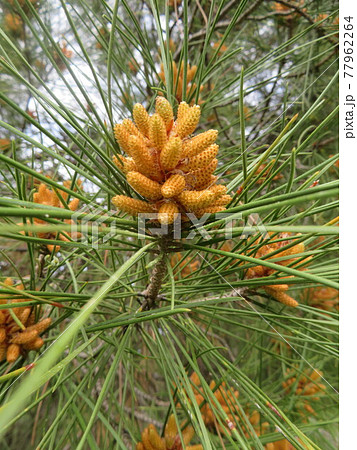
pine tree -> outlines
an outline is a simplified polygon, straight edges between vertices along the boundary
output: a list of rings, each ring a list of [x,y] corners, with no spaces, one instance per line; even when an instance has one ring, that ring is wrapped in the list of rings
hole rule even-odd
[[[27,448],[126,449],[335,449],[337,445],[338,321],[338,131],[337,116],[338,1],[197,1],[13,0],[0,2],[0,254],[0,382],[1,396],[0,433],[4,448],[16,448],[26,442]],[[150,214],[144,222],[139,213]]]

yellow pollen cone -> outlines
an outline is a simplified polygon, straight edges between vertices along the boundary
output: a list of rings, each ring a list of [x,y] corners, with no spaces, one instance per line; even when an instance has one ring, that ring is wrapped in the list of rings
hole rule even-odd
[[[181,102],[179,105],[177,114],[177,118],[176,123],[178,124],[183,121],[184,118],[190,109],[189,105],[185,102]]]
[[[143,138],[143,136],[142,134],[132,121],[129,119],[124,119],[122,123],[122,124],[126,130],[127,130],[130,135],[138,136],[139,138]]]
[[[194,77],[197,71],[197,67],[195,64],[193,67],[188,70],[187,74],[187,78],[188,82],[192,81],[192,80]]]
[[[278,289],[273,289],[275,288],[265,286],[264,288],[266,292],[280,302],[287,306],[293,307],[297,307],[298,306],[298,302],[288,295],[285,292]]]
[[[207,184],[211,178],[212,173],[214,172],[217,167],[218,161],[217,159],[213,159],[210,164],[203,168],[192,172],[191,173],[193,177],[196,188],[200,187],[199,186]]]
[[[225,206],[231,202],[232,198],[230,195],[222,195],[211,205],[216,207],[221,206]]]
[[[148,428],[148,435],[150,443],[155,450],[166,450],[165,440],[159,436],[155,426],[151,423]]]
[[[112,198],[113,204],[120,210],[129,214],[135,216],[140,213],[147,213],[154,212],[154,208],[147,202],[136,199],[122,195],[118,195]]]
[[[162,185],[161,189],[162,195],[166,198],[170,198],[174,197],[178,195],[184,190],[186,186],[186,182],[184,176],[183,176],[179,174],[174,174]]]
[[[10,344],[7,349],[6,357],[7,361],[7,362],[11,363],[15,361],[20,355],[20,346],[17,344]]]
[[[155,181],[152,180],[144,175],[136,171],[132,171],[127,173],[127,180],[130,185],[141,195],[146,198],[153,201],[158,200],[162,198],[161,185]]]
[[[117,142],[121,149],[130,155],[130,151],[129,140],[130,135],[126,128],[125,128],[123,124],[116,124],[114,127],[114,135]]]
[[[173,124],[174,117],[173,112],[173,110],[168,100],[163,97],[157,97],[156,101],[156,105],[155,107],[156,113],[158,113],[164,121],[166,128],[167,131],[171,129]]]
[[[214,193],[215,197],[216,200],[222,196],[223,195],[225,195],[227,191],[227,187],[223,185],[213,185],[209,190]]]
[[[152,144],[157,150],[161,151],[164,147],[167,141],[167,136],[165,123],[159,114],[155,113],[150,119],[149,124],[149,138]]]
[[[200,108],[198,105],[194,105],[186,112],[182,120],[178,120],[177,125],[175,131],[179,137],[183,138],[189,135],[194,132],[198,124],[200,117],[201,111],[200,113]]]
[[[211,145],[205,150],[200,153],[196,156],[189,158],[189,162],[181,167],[183,171],[187,171],[200,169],[207,166],[216,156],[218,152],[219,146],[216,144],[212,144],[214,145]]]
[[[281,284],[277,285],[268,285],[265,287],[270,288],[277,291],[287,291],[289,287],[287,284]]]
[[[277,255],[279,257],[294,255],[302,253],[305,251],[305,247],[304,243],[299,243],[295,245],[285,250],[284,250]],[[281,262],[279,263],[285,265],[287,264],[286,260]]]
[[[141,436],[142,442],[145,450],[149,449],[150,450],[155,450],[153,446],[151,444],[149,438],[149,429],[147,428],[142,432]]]
[[[16,344],[24,344],[29,342],[35,339],[38,335],[39,334],[37,330],[29,330],[31,331],[26,330],[26,331],[19,333],[11,339],[11,343]]]
[[[218,178],[218,177],[211,174],[207,178],[203,179],[199,182],[197,180],[194,176],[194,172],[188,174],[187,178],[187,182],[190,186],[195,187],[196,190],[202,190],[207,189],[211,187],[217,182]]]
[[[215,194],[208,190],[203,191],[183,191],[177,198],[183,205],[189,209],[196,209],[203,208],[213,202],[215,198]]]
[[[39,350],[44,344],[44,342],[42,338],[38,337],[35,340],[31,341],[26,344],[24,344],[24,348],[27,350]]]
[[[160,154],[160,163],[162,168],[167,171],[173,170],[176,167],[182,156],[182,141],[179,137],[171,137]]]
[[[165,429],[165,437],[170,437],[174,438],[176,436],[178,429],[175,418],[173,414],[171,414],[167,422]]]
[[[137,126],[140,132],[146,137],[148,137],[149,133],[149,116],[144,106],[138,103],[137,102],[134,106],[133,111],[133,116],[135,123]]]
[[[149,177],[154,178],[160,180],[161,178],[160,170],[154,156],[147,147],[143,141],[139,138],[135,136],[130,136],[129,141],[131,154],[137,168],[141,173]]]
[[[216,186],[218,177],[213,175],[218,163],[216,158],[219,147],[215,142],[218,134],[217,130],[209,130],[193,137],[189,136],[196,130],[200,117],[200,107],[196,105],[190,106],[184,101],[179,104],[176,122],[170,102],[162,96],[156,98],[155,113],[150,117],[143,105],[135,104],[133,111],[134,122],[125,118],[122,123],[115,126],[114,133],[121,148],[127,152],[129,157],[118,155],[113,157],[114,163],[126,176],[128,182],[136,192],[146,198],[148,202],[124,196],[113,197],[113,203],[122,211],[135,215],[141,212],[153,212],[160,209],[160,222],[165,223],[172,223],[174,215],[178,212],[182,213],[181,219],[185,221],[185,213],[197,211],[201,213],[224,210],[231,199],[223,185]],[[191,82],[197,67],[188,68],[187,79]],[[178,74],[177,66],[173,63],[174,77],[181,76],[182,71]]]
[[[79,202],[80,202],[78,198],[75,198],[69,202],[68,206],[71,211],[73,211],[77,210],[79,206]]]
[[[184,157],[193,157],[197,155],[208,147],[216,141],[218,135],[218,131],[212,129],[205,132],[199,134],[188,140],[184,142],[183,151]]]
[[[33,325],[26,328],[26,331],[30,331],[35,330],[40,334],[48,328],[52,322],[52,320],[51,318],[47,318],[40,321]]]
[[[162,205],[159,210],[158,215],[158,221],[162,224],[168,224],[166,225],[172,224],[175,220],[176,217],[179,212],[178,206],[174,203],[170,202],[167,202]]]
[[[136,171],[137,169],[135,162],[132,157],[125,157],[121,155],[117,155],[112,158],[115,165],[125,174],[130,171]]]
[[[183,440],[185,445],[187,446],[187,445],[193,438],[195,434],[195,432],[192,426],[189,426],[184,429],[182,435],[183,433]],[[192,446],[191,447],[192,449]]]

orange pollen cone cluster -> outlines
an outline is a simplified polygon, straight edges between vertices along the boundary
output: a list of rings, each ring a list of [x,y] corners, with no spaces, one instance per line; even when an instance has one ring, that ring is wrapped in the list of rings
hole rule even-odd
[[[184,86],[184,69],[182,64],[179,72],[175,62],[172,63],[173,80],[173,84],[176,89],[175,96],[178,102],[182,102],[183,98]],[[197,86],[193,81],[194,78],[197,71],[197,66],[193,66],[191,67],[188,63],[187,67],[185,92],[187,97],[193,93],[196,90]],[[165,85],[166,83],[165,73],[163,65],[161,65],[161,70],[158,75]],[[204,90],[204,86],[201,86],[200,91]]]
[[[300,411],[302,415],[305,415],[306,411],[312,414],[316,414],[313,408],[311,407],[310,402],[319,400],[321,396],[325,392],[326,386],[320,382],[324,373],[313,369],[311,371],[307,370],[301,375],[293,374],[282,383],[282,385],[286,393],[289,393],[293,390],[296,396],[300,397],[299,403],[302,405],[305,411]],[[294,369],[287,369],[287,377]]]
[[[305,247],[303,243],[299,243],[295,245],[288,247],[292,242],[291,240],[282,240],[288,238],[292,235],[289,233],[280,233],[273,239],[277,241],[261,246],[256,253],[255,257],[260,259],[264,257],[264,259],[279,258],[291,256],[291,258],[278,261],[273,261],[277,264],[284,266],[288,265],[295,261],[300,259],[301,255],[305,250]],[[287,306],[294,307],[298,306],[298,302],[291,297],[286,292],[289,288],[288,284],[277,284],[273,285],[263,286],[266,292],[278,301],[286,305]],[[259,278],[269,276],[276,272],[276,270],[263,265],[259,265],[248,269],[246,275],[246,279]],[[268,255],[274,252],[274,255],[266,257]],[[308,260],[306,257],[304,261]],[[298,255],[295,258],[294,255]]]
[[[326,311],[335,311],[339,309],[339,294],[338,290],[330,287],[321,286],[319,287],[309,288],[305,290],[304,296],[306,297],[309,305],[316,308]]]
[[[227,415],[230,424],[234,424],[239,420],[238,416],[233,412],[237,411],[237,400],[239,396],[239,392],[229,390],[224,382],[216,389],[216,384],[214,380],[212,380],[209,386],[212,391],[214,391],[213,395],[220,404],[222,408]],[[204,402],[204,391],[199,377],[196,372],[193,372],[190,378],[193,385],[193,390],[197,404],[200,405]],[[212,427],[216,425],[216,416],[209,403],[205,402],[200,409],[204,422],[208,427]],[[227,425],[229,427],[228,422]]]
[[[34,203],[61,208],[65,208],[56,192],[46,187],[47,186],[42,183],[38,185],[37,190],[34,194],[33,199]],[[42,231],[35,234],[42,239],[60,240],[64,242],[70,242],[66,235],[70,236],[72,239],[76,239],[81,236],[81,232],[74,232],[66,231],[62,232],[50,231],[48,232]],[[73,198],[67,205],[71,211],[77,211],[79,204],[79,199]],[[58,245],[47,244],[47,248],[49,252],[53,251],[57,252],[61,249]],[[67,202],[69,195],[66,191],[59,190],[59,193],[65,202]],[[37,218],[32,219],[35,224],[43,226],[47,223],[44,220]],[[62,223],[71,225],[75,223],[72,219],[64,219]],[[67,180],[63,184],[68,190],[71,185],[71,180]],[[81,182],[77,182],[78,186],[81,187]],[[18,225],[23,225],[19,223]]]
[[[170,103],[163,97],[157,97],[154,114],[150,116],[142,104],[135,104],[133,111],[134,123],[129,118],[114,126],[114,135],[118,144],[128,156],[117,155],[112,158],[116,165],[125,175],[130,186],[146,200],[141,200],[121,195],[116,196],[111,200],[119,210],[135,216],[141,213],[157,213],[160,224],[172,224],[180,212],[182,220],[187,220],[186,213],[194,213],[196,217],[225,210],[226,205],[231,201],[225,186],[216,184],[217,178],[213,176],[218,162],[216,158],[219,147],[214,143],[219,133],[215,130],[210,130],[191,137],[197,126],[200,118],[200,107],[196,105],[190,106],[184,102],[179,105],[176,121]]]
[[[284,389],[288,392],[290,392],[293,385],[295,386],[295,394],[305,396],[313,396],[320,392],[325,391],[325,386],[319,382],[322,378],[323,374],[321,371],[313,370],[313,369],[305,372],[302,376],[297,377],[297,375],[292,376],[282,383]],[[288,368],[287,375],[293,371]],[[296,383],[297,378],[298,378],[298,382]]]
[[[22,352],[28,350],[38,350],[43,346],[44,342],[40,335],[43,332],[51,325],[51,318],[46,318],[36,322],[35,310],[28,306],[0,309],[0,361],[6,358],[9,363],[15,362]],[[26,299],[19,299],[9,300],[1,296],[0,299],[0,304],[13,304],[26,301]],[[13,282],[9,277],[4,282],[5,286],[13,286]],[[20,285],[15,289],[22,290],[24,286]]]
[[[161,438],[155,426],[151,424],[142,431],[141,438],[141,442],[138,442],[136,446],[136,450],[181,450],[183,447],[174,415],[171,414],[168,420],[165,428],[164,437]],[[201,444],[189,446],[188,445],[193,438],[195,434],[194,430],[192,426],[187,426],[182,432],[183,441],[184,445],[187,450],[204,450]]]

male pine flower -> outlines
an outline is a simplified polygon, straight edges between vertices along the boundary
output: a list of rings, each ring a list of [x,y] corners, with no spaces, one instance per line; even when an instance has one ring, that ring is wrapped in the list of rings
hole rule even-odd
[[[166,198],[171,198],[177,196],[185,189],[186,185],[185,177],[183,175],[179,174],[174,174],[168,178],[162,186],[161,191],[162,189],[162,195]]]
[[[163,224],[172,224],[179,213],[183,214],[183,221],[186,213],[194,212],[198,218],[207,213],[222,212],[231,200],[224,186],[216,184],[217,178],[213,174],[219,162],[216,158],[219,147],[215,142],[218,134],[217,130],[210,130],[192,137],[200,119],[200,107],[196,105],[190,106],[184,102],[179,105],[176,121],[170,103],[163,97],[156,98],[155,113],[150,116],[142,105],[136,104],[133,109],[134,123],[129,118],[114,126],[114,135],[119,146],[128,156],[117,155],[113,157],[113,161],[126,176],[128,183],[145,200],[141,200],[121,195],[114,197],[112,201],[119,210],[135,216],[140,213],[157,212],[159,222]]]
[[[184,152],[184,156],[188,157],[192,157],[197,155],[205,149],[216,141],[218,134],[217,130],[210,129],[208,131],[201,133],[189,140],[185,142],[183,148]]]
[[[147,137],[149,132],[149,116],[144,106],[138,103],[135,105],[133,109],[133,117],[136,124],[139,130],[143,135]]]

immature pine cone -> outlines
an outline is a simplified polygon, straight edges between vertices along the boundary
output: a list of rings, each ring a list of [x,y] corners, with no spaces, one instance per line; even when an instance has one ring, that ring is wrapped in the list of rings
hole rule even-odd
[[[158,212],[158,222],[165,224],[172,224],[179,213],[183,214],[183,221],[186,213],[191,212],[200,217],[207,213],[211,214],[225,210],[226,205],[231,201],[231,197],[227,195],[225,186],[216,184],[217,177],[212,176],[218,162],[216,158],[219,147],[215,142],[218,134],[217,130],[209,130],[194,137],[189,137],[196,129],[200,116],[200,107],[196,105],[190,106],[184,102],[180,102],[176,121],[170,104],[164,97],[157,97],[156,102],[156,112],[150,117],[142,104],[136,104],[133,110],[134,124],[129,118],[114,126],[114,135],[121,149],[127,153],[127,157],[119,155],[113,157],[113,161],[126,176],[128,182],[135,191],[148,201],[144,201],[121,195],[115,196],[112,200],[119,210],[135,216],[140,213]]]

